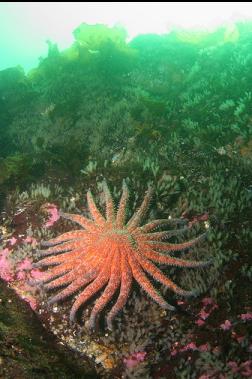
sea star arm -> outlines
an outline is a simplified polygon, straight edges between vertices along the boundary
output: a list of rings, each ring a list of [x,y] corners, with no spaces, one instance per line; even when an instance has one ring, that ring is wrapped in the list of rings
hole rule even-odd
[[[73,269],[75,265],[74,264],[73,262],[68,262],[52,268],[51,268],[49,272],[45,273],[42,278],[39,279],[34,281],[34,283],[39,284],[37,285],[42,284],[48,282],[54,279],[55,278],[65,274]]]
[[[208,261],[193,261],[189,260],[189,261],[172,257],[171,256],[163,255],[150,249],[144,249],[143,248],[142,253],[146,258],[150,259],[155,262],[168,265],[180,267],[195,268],[206,267],[212,262]]]
[[[56,295],[49,299],[48,303],[50,304],[50,305],[62,300],[76,292],[82,287],[86,285],[96,278],[97,275],[95,271],[92,275],[77,277],[79,278],[75,280],[63,290],[61,291]]]
[[[120,252],[115,252],[112,261],[110,277],[108,284],[105,289],[103,293],[100,297],[96,302],[92,310],[89,321],[89,328],[94,329],[97,316],[105,306],[110,300],[118,288],[120,284],[121,276],[120,267],[121,266],[117,263],[120,262]]]
[[[61,263],[73,261],[77,263],[79,259],[80,260],[84,260],[84,265],[89,259],[93,257],[93,255],[91,251],[87,250],[86,251],[78,246],[76,248],[71,251],[60,253],[62,254],[53,255],[49,257],[41,259],[40,261],[34,264],[34,267],[40,267],[54,265],[61,264]]]
[[[61,235],[55,238],[51,239],[47,241],[41,241],[41,246],[48,247],[50,247],[64,242],[68,242],[68,241],[84,237],[86,235],[86,231],[82,230],[78,230],[74,231],[71,231],[64,233]]]
[[[76,223],[78,224],[88,231],[93,232],[97,232],[98,229],[94,222],[85,217],[81,215],[65,213],[64,212],[60,212],[60,216],[66,219]]]
[[[189,228],[185,227],[184,228],[172,230],[166,231],[155,232],[151,233],[147,233],[140,235],[140,238],[144,240],[148,240],[161,241],[165,239],[169,238],[173,236],[177,236],[189,230]]]
[[[67,285],[73,282],[73,277],[72,270],[64,275],[59,277],[44,285],[44,288],[48,290],[48,289],[52,289],[63,286]]]
[[[157,249],[161,251],[178,251],[187,249],[193,246],[202,241],[206,237],[206,233],[204,233],[199,236],[191,240],[181,243],[171,243],[155,241],[149,241],[145,244],[148,246],[149,244],[149,247],[156,250]]]
[[[116,224],[118,228],[120,228],[124,226],[126,214],[127,200],[128,202],[129,193],[128,188],[125,182],[123,182],[123,192],[120,201],[116,217]]]
[[[152,221],[140,227],[136,228],[136,231],[138,231],[146,233],[152,230],[164,225],[177,224],[185,224],[186,222],[182,219],[158,219],[153,221]]]
[[[86,287],[84,291],[82,291],[73,304],[70,313],[70,320],[72,323],[75,319],[76,315],[76,313],[80,307],[82,305],[91,297],[101,289],[108,282],[109,278],[109,274],[111,263],[111,257],[109,254],[106,260],[105,259],[104,265],[102,269],[99,274],[93,282]]]
[[[191,296],[195,295],[195,291],[187,291],[183,289],[178,286],[164,275],[161,270],[160,270],[151,262],[139,254],[137,252],[136,257],[136,258],[139,263],[143,269],[149,273],[153,278],[172,290],[174,292],[180,295],[185,296]]]
[[[49,283],[48,283],[43,286],[47,289],[52,289],[58,287],[63,286],[70,283],[74,281],[76,277],[81,276],[81,277],[85,276],[86,278],[90,275],[92,279],[93,275],[97,275],[101,268],[103,263],[103,259],[99,259],[97,260],[95,256],[90,256],[84,259],[86,260],[80,264],[77,268],[75,268],[63,276],[60,277],[55,279]]]
[[[88,205],[91,215],[97,225],[98,224],[99,226],[104,225],[105,225],[106,221],[105,219],[98,209],[94,201],[91,191],[88,191],[87,196]]]
[[[111,193],[106,182],[105,180],[103,186],[104,190],[106,207],[106,218],[108,222],[114,222],[115,220],[115,213],[113,199],[111,195]]]
[[[148,209],[150,201],[152,196],[152,192],[153,192],[152,188],[149,188],[140,207],[135,213],[129,221],[127,225],[128,230],[131,231],[135,229],[139,225],[141,221]]]
[[[139,284],[147,293],[151,298],[155,301],[163,308],[167,309],[174,310],[175,308],[166,302],[153,286],[143,271],[141,266],[138,261],[134,255],[134,251],[133,254],[127,254],[132,272],[133,275],[135,279]]]
[[[84,249],[83,246],[81,249],[82,253],[89,250],[86,248],[85,250],[85,243],[87,243],[87,239],[85,238],[81,238],[83,239],[74,240],[67,242],[61,244],[53,247],[46,250],[38,250],[38,254],[41,256],[45,256],[52,255],[60,253],[63,253],[77,249],[79,249],[81,248],[79,247],[84,245]]]
[[[48,257],[40,260],[39,262],[34,264],[34,267],[41,267],[55,265],[62,263],[66,261],[70,262],[70,260],[72,260],[77,259],[80,255],[80,251],[78,250],[74,251],[62,254]]]
[[[120,266],[121,272],[121,283],[120,292],[116,302],[108,314],[107,319],[107,324],[109,329],[112,330],[112,322],[114,318],[121,309],[123,308],[127,301],[132,284],[132,272],[128,262],[125,256],[124,252],[122,252],[121,257],[121,262]]]

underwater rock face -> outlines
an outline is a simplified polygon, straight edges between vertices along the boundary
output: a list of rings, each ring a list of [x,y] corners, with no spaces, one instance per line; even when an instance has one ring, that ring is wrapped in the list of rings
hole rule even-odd
[[[3,213],[3,224],[0,229],[3,234],[1,250],[2,275],[7,274],[8,283],[32,308],[35,303],[36,313],[48,330],[52,331],[60,343],[71,350],[78,351],[81,356],[88,356],[96,365],[96,370],[105,377],[136,376],[142,372],[147,378],[153,367],[158,371],[157,362],[165,372],[176,372],[178,363],[187,357],[192,363],[187,372],[195,371],[193,359],[197,362],[197,372],[202,375],[207,370],[217,375],[214,365],[216,358],[222,370],[228,370],[228,374],[233,369],[227,363],[236,361],[234,353],[241,351],[242,357],[241,362],[236,362],[238,372],[249,372],[248,355],[251,348],[248,338],[248,328],[251,323],[251,310],[246,303],[246,291],[243,285],[239,285],[239,290],[245,300],[237,303],[240,310],[228,312],[221,298],[222,294],[222,280],[229,285],[229,274],[233,279],[233,273],[225,271],[225,276],[217,277],[215,268],[211,265],[206,276],[203,270],[177,270],[177,274],[172,276],[174,282],[178,281],[186,288],[192,288],[196,286],[199,292],[208,294],[202,299],[178,299],[170,294],[164,294],[177,309],[176,313],[165,310],[155,303],[142,291],[134,290],[116,321],[116,328],[111,331],[107,331],[101,319],[101,331],[90,334],[85,325],[71,325],[68,319],[71,303],[66,300],[59,305],[48,306],[47,293],[32,293],[32,286],[24,287],[24,280],[38,280],[47,273],[33,267],[32,262],[38,261],[38,241],[61,239],[63,232],[72,233],[72,223],[61,218],[58,221],[59,208],[78,217],[82,213],[87,220],[89,216],[87,204],[83,204],[83,194],[89,187],[98,188],[101,196],[96,197],[96,203],[103,207],[109,194],[105,194],[103,180],[99,181],[95,176],[84,188],[78,190],[68,187],[67,195],[61,188],[41,185],[33,186],[26,192],[10,194],[7,211]],[[248,191],[242,187],[237,193],[238,178],[227,183],[219,173],[209,179],[206,174],[207,192],[199,191],[199,182],[195,181],[195,192],[191,194],[191,178],[187,185],[188,191],[180,195],[180,201],[175,204],[175,214],[171,204],[165,202],[169,197],[165,194],[170,190],[174,193],[178,188],[178,178],[160,172],[155,189],[155,195],[162,214],[169,219],[165,209],[170,210],[173,220],[182,213],[181,233],[185,224],[191,230],[195,228],[194,236],[209,227],[213,214],[220,211],[220,220],[231,217],[233,210],[227,205],[224,209],[215,206],[213,211],[209,204],[219,204],[219,197],[225,200],[235,193],[238,199],[245,199],[242,210],[244,218],[250,201]],[[230,254],[218,246],[226,239],[228,231],[217,224],[218,236],[211,226],[208,239],[211,244],[211,256],[214,256],[219,272],[223,266],[222,259],[234,259],[236,254]],[[208,252],[204,244],[199,244],[190,252],[195,260],[206,259]],[[224,362],[221,354],[223,347],[220,341],[220,333],[225,343],[232,343],[233,349]],[[26,216],[22,223],[12,224],[13,216],[16,212],[16,208],[25,210]],[[202,206],[196,212],[188,208],[188,198],[195,202],[194,193],[198,195],[196,202]],[[93,302],[85,307],[82,320],[88,320],[92,311]],[[118,179],[118,192],[113,191],[114,196],[120,204],[121,189]],[[133,197],[145,190],[146,182],[139,188],[131,193]],[[246,275],[250,275],[243,261],[239,260],[239,264]],[[176,235],[175,243],[183,244],[183,236]],[[217,284],[209,290],[209,282],[218,278]],[[153,226],[151,219],[156,219],[156,213],[151,213],[148,226]],[[132,205],[134,210],[140,200],[137,196]],[[211,363],[203,359],[207,353]],[[164,350],[168,360],[163,362]],[[212,199],[211,193],[220,196]],[[154,230],[146,233],[157,235]],[[51,248],[61,247],[60,243]],[[233,297],[232,291],[226,295]],[[236,222],[232,227],[239,228]],[[153,202],[152,212],[156,206]],[[172,226],[170,232],[175,232]],[[226,204],[222,199],[221,203]]]
[[[81,24],[75,31],[75,42],[63,52],[53,43],[48,42],[48,56],[40,59],[39,66],[27,74],[19,67],[0,71],[0,208],[4,209],[0,224],[0,276],[23,300],[24,306],[32,308],[45,326],[69,352],[76,351],[82,359],[87,355],[103,378],[193,378],[201,379],[250,377],[252,371],[251,352],[252,302],[250,289],[252,278],[251,232],[252,180],[252,122],[251,105],[252,61],[251,48],[252,22],[244,22],[230,29],[224,27],[212,32],[176,31],[163,35],[140,35],[128,43],[124,31],[117,27]],[[202,261],[208,259],[210,252],[213,263],[207,270],[167,266],[160,262],[155,263],[166,278],[188,290],[195,288],[202,295],[192,299],[180,298],[149,276],[150,270],[144,272],[151,283],[177,311],[162,309],[141,287],[133,284],[133,290],[117,317],[114,330],[107,330],[104,320],[118,300],[117,294],[98,315],[100,330],[90,332],[86,325],[92,313],[94,301],[87,302],[81,315],[83,323],[69,323],[69,315],[74,299],[53,305],[47,304],[52,292],[35,289],[30,283],[53,271],[55,267],[40,269],[32,267],[39,259],[38,246],[39,242],[62,238],[62,233],[74,233],[72,223],[59,216],[59,208],[67,214],[90,216],[83,195],[90,189],[97,189],[102,196],[95,197],[96,206],[103,210],[104,198],[102,183],[104,176],[110,181],[113,199],[120,202],[122,178],[126,178],[128,186],[132,189],[128,208],[135,209],[148,185],[154,185],[154,202],[150,206],[150,220],[182,217],[192,238],[209,228],[207,245],[200,244],[188,250],[188,260]],[[6,357],[0,357],[0,371],[12,367],[8,357],[21,351],[31,353],[26,339],[11,344],[12,339],[1,339],[8,328],[7,320],[1,320],[11,303],[4,303],[0,319],[0,343],[4,343]],[[111,246],[116,238],[134,247],[136,239],[113,229]],[[53,376],[47,360],[41,373],[57,378],[56,365],[61,375],[60,358],[55,360]],[[183,234],[172,237],[171,243],[183,244]],[[9,375],[18,378],[24,374],[21,368]],[[50,257],[59,260],[66,253],[60,252]],[[37,341],[32,339],[32,349],[36,351]],[[180,259],[180,251],[173,253],[176,259]],[[153,230],[142,235],[158,234]],[[35,366],[36,379],[40,375]],[[30,318],[25,321],[30,328]],[[18,347],[13,353],[11,346]]]
[[[67,352],[57,344],[54,337],[44,329],[41,323],[36,316],[25,302],[21,301],[14,291],[7,287],[6,283],[0,279],[0,377],[6,379],[17,378],[21,379],[40,378],[67,378],[75,379],[84,377],[87,378],[98,378],[87,359],[83,358],[82,362],[78,362],[72,353]]]

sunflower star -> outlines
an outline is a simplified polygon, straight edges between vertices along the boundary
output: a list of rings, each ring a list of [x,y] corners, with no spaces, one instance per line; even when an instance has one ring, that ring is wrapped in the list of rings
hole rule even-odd
[[[141,205],[131,218],[126,223],[126,209],[129,192],[127,186],[123,182],[123,190],[117,212],[115,212],[114,203],[106,182],[104,182],[104,190],[106,210],[105,218],[97,208],[90,190],[87,194],[87,201],[92,220],[81,215],[61,213],[62,217],[80,225],[83,229],[68,232],[41,244],[49,249],[39,251],[42,256],[52,256],[41,259],[35,266],[57,266],[51,268],[40,281],[47,290],[67,286],[49,300],[50,304],[60,301],[82,289],[72,305],[70,313],[70,320],[74,321],[79,308],[105,286],[103,293],[97,300],[92,310],[89,321],[89,327],[93,328],[99,314],[112,298],[115,293],[119,290],[118,298],[107,315],[107,325],[111,329],[113,319],[126,303],[134,280],[146,291],[148,295],[162,307],[166,309],[175,310],[157,291],[145,273],[150,275],[157,281],[164,285],[177,294],[184,296],[195,295],[195,291],[189,291],[182,289],[166,276],[162,272],[153,262],[172,266],[193,268],[206,266],[210,262],[196,261],[189,261],[172,257],[166,253],[187,249],[193,246],[204,238],[205,233],[191,240],[181,243],[171,243],[163,240],[182,233],[189,228],[185,227],[174,230],[154,231],[158,228],[173,223],[178,224],[182,220],[158,219],[141,226],[139,226],[148,209],[153,189],[148,189]]]

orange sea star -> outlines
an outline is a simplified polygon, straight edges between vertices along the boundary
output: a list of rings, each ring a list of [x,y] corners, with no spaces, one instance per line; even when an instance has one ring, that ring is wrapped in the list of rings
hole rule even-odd
[[[92,310],[89,322],[90,328],[94,327],[98,315],[109,302],[115,293],[119,290],[118,298],[107,316],[108,327],[112,329],[112,320],[124,306],[128,298],[134,278],[146,293],[162,307],[167,309],[174,310],[173,306],[168,304],[162,296],[157,291],[147,276],[146,273],[176,293],[183,296],[195,295],[195,291],[187,291],[179,287],[163,273],[153,262],[172,266],[196,268],[206,266],[209,262],[183,260],[171,256],[166,253],[188,249],[204,238],[205,233],[189,241],[177,244],[163,241],[170,237],[177,235],[189,228],[184,227],[175,230],[161,231],[154,230],[172,223],[178,223],[182,220],[159,219],[140,226],[141,221],[148,210],[152,192],[149,188],[140,207],[126,223],[126,208],[129,195],[128,189],[125,183],[117,212],[115,210],[112,197],[105,181],[104,189],[106,208],[106,216],[104,217],[97,207],[89,190],[87,194],[87,201],[92,220],[81,215],[61,213],[61,216],[80,225],[84,229],[67,232],[42,244],[50,248],[39,252],[44,256],[49,256],[39,261],[36,266],[56,266],[51,268],[39,283],[44,283],[45,289],[52,289],[67,286],[49,300],[51,304],[63,299],[82,289],[73,303],[70,313],[70,320],[74,321],[79,308],[101,289],[105,287],[103,292],[96,302]]]

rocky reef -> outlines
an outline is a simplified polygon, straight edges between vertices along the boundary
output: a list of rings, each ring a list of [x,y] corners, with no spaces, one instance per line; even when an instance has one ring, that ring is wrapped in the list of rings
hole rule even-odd
[[[41,59],[39,65],[26,75],[20,66],[0,71],[0,205],[1,209],[0,272],[1,283],[0,358],[0,375],[6,378],[58,377],[65,378],[99,377],[104,378],[181,378],[204,379],[244,378],[252,376],[252,347],[250,338],[252,325],[251,271],[252,221],[251,216],[252,194],[252,162],[251,23],[240,23],[211,33],[178,31],[165,35],[142,35],[127,43],[125,30],[100,26],[81,25],[74,31],[75,43],[62,52],[53,43],[48,43],[48,56]],[[40,243],[73,229],[72,223],[59,217],[60,211],[90,216],[84,194],[91,189],[99,209],[104,209],[103,178],[109,182],[113,199],[118,205],[123,179],[130,189],[129,212],[138,207],[148,185],[153,187],[153,199],[145,222],[155,219],[180,218],[190,228],[190,238],[208,230],[207,242],[184,252],[185,259],[213,261],[207,269],[189,270],[160,266],[170,279],[186,289],[196,288],[198,297],[185,299],[159,285],[157,289],[177,311],[163,310],[151,301],[145,292],[135,285],[127,303],[115,320],[115,328],[111,331],[106,328],[105,318],[114,301],[105,309],[97,330],[91,333],[86,326],[95,300],[90,301],[84,308],[80,322],[73,325],[67,320],[72,302],[64,301],[50,306],[47,300],[52,294],[31,284],[43,275],[43,269],[32,265],[39,260]],[[25,309],[27,316],[19,320],[23,313],[9,317],[12,307]],[[178,234],[172,242],[180,244],[183,240]],[[13,331],[20,322],[20,335]],[[36,352],[41,352],[41,359],[37,362]],[[60,349],[63,344],[69,357]]]

